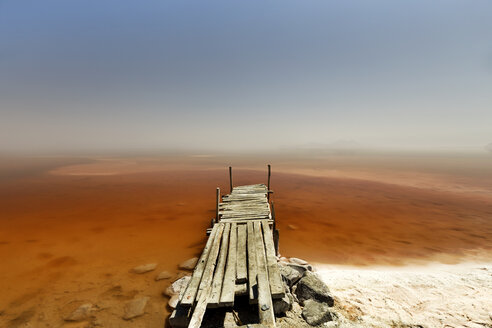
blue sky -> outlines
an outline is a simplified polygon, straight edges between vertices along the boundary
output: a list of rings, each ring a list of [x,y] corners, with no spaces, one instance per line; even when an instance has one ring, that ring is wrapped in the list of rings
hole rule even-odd
[[[48,0],[42,1],[0,0],[0,151],[23,150],[28,151],[126,149],[262,149],[331,143],[339,139],[352,139],[363,145],[375,147],[422,148],[437,147],[480,147],[492,141],[492,1],[134,1]]]

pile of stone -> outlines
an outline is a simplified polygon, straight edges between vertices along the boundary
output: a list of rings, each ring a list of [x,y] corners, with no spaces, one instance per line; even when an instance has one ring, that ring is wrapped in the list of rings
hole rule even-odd
[[[282,327],[305,326],[320,326],[337,318],[332,308],[334,304],[334,300],[328,288],[316,273],[313,272],[313,267],[303,260],[296,258],[280,258],[279,263],[280,271],[285,285],[286,295],[282,299],[274,301],[274,310],[277,317],[278,326]]]
[[[283,298],[274,300],[274,310],[277,320],[277,326],[282,328],[291,327],[323,327],[338,326],[336,321],[338,317],[333,309],[334,304],[334,300],[328,288],[313,270],[313,267],[305,261],[297,258],[279,258],[278,264],[283,280],[286,293]],[[186,288],[191,276],[184,276],[174,281],[162,294],[170,297],[168,305],[172,308],[176,306],[180,291]],[[232,327],[242,325],[234,319],[232,310],[223,309],[227,312],[221,319],[225,319],[224,326]],[[218,322],[213,318],[209,320],[205,318],[203,326],[208,327],[207,321]],[[242,311],[235,306],[234,311]],[[210,325],[210,327],[215,327],[218,325]],[[254,313],[250,308],[249,312]]]

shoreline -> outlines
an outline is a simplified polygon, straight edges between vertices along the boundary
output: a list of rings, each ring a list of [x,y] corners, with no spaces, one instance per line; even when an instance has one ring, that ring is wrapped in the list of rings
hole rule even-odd
[[[450,264],[432,263],[423,266],[415,265],[399,267],[387,267],[377,266],[365,268],[357,268],[352,266],[334,265],[315,263],[315,267],[324,282],[328,285],[345,317],[365,327],[492,327],[492,263],[465,262],[457,264]]]

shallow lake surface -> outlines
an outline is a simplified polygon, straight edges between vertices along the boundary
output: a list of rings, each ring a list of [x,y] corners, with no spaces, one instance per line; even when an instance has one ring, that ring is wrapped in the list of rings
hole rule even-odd
[[[163,326],[165,319],[167,299],[160,294],[169,284],[168,280],[154,282],[154,276],[164,269],[178,275],[177,264],[200,253],[205,243],[205,231],[215,213],[215,188],[220,187],[223,195],[229,190],[227,165],[234,166],[234,185],[266,182],[266,162],[273,164],[272,187],[282,255],[300,257],[309,261],[336,265],[377,266],[397,266],[438,262],[450,264],[467,261],[490,262],[492,251],[492,156],[445,155],[321,154],[303,153],[298,154],[235,156],[185,155],[122,157],[73,157],[1,158],[0,173],[0,326],[13,327],[30,324],[34,327],[57,327],[67,325],[62,318],[84,301],[97,304],[102,322],[118,322],[117,327]],[[138,295],[151,296],[145,321],[132,323],[121,320],[124,302]],[[159,263],[155,272],[139,275],[130,272],[133,267],[146,263]]]

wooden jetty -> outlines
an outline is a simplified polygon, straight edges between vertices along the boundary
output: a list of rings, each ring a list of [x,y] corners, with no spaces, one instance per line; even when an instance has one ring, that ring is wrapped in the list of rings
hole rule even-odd
[[[277,262],[278,233],[275,228],[275,220],[273,206],[269,201],[270,171],[270,165],[268,165],[268,186],[261,184],[232,187],[232,168],[229,168],[231,193],[221,198],[219,188],[217,188],[216,217],[212,222],[208,239],[186,289],[180,294],[178,305],[170,317],[170,322],[173,327],[200,327],[207,308],[233,307],[236,296],[249,297],[249,304],[254,304],[258,312],[259,322],[262,326],[275,327],[275,318],[273,308],[273,300],[284,296],[284,287]]]

